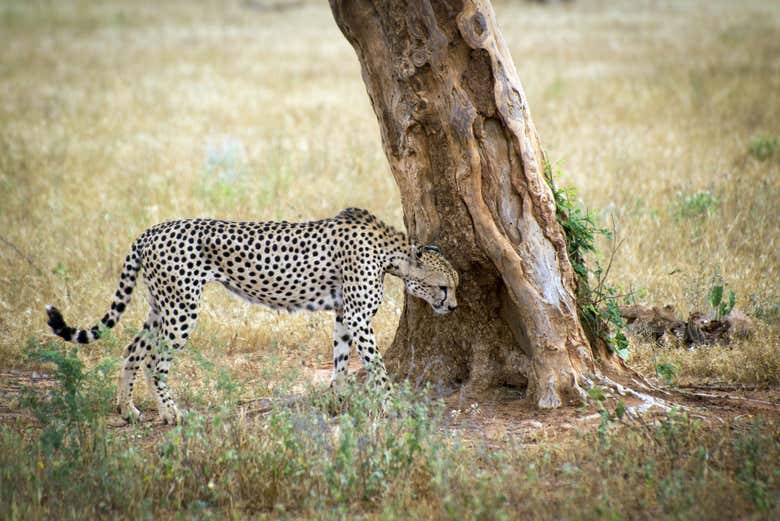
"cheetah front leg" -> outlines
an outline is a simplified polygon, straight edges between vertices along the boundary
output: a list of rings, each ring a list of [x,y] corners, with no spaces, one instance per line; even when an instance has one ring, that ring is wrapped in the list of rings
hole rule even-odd
[[[347,328],[350,333],[357,348],[358,354],[363,365],[366,369],[369,375],[368,384],[376,388],[389,392],[392,388],[383,360],[376,346],[376,342],[373,330],[369,320],[374,314],[357,313],[353,312],[346,308],[344,318]]]
[[[333,358],[334,363],[331,387],[336,388],[343,382],[348,372],[348,368],[352,337],[347,326],[344,322],[343,309],[337,307],[335,319],[333,338],[333,349],[334,353]]]

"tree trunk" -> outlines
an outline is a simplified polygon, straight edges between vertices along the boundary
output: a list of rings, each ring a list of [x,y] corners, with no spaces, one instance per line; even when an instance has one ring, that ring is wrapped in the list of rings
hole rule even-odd
[[[406,226],[412,241],[419,244],[437,243],[460,273],[459,310],[444,317],[434,316],[424,303],[407,297],[397,333],[386,355],[387,366],[395,375],[421,377],[447,385],[466,384],[478,389],[504,385],[528,387],[528,396],[541,408],[559,407],[568,400],[581,401],[583,377],[597,373],[593,352],[602,360],[611,357],[607,349],[593,350],[578,318],[573,270],[568,259],[564,234],[558,222],[552,193],[544,178],[545,156],[531,118],[525,95],[488,1],[462,0],[329,0],[338,25],[357,53],[366,87],[381,128],[383,146],[401,193]]]

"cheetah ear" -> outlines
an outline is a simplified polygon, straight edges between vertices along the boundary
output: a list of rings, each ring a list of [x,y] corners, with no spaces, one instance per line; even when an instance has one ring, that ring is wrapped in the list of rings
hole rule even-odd
[[[420,260],[424,250],[415,245],[412,245],[408,256],[406,262],[403,262],[400,270],[404,277],[419,278],[423,275],[422,266]]]

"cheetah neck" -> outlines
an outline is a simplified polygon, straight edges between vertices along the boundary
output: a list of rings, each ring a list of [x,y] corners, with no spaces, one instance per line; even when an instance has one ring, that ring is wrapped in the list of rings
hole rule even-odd
[[[404,233],[398,231],[393,229],[389,229],[390,235],[385,247],[383,268],[386,273],[406,279],[409,274],[410,267],[409,262],[411,251],[411,244]]]

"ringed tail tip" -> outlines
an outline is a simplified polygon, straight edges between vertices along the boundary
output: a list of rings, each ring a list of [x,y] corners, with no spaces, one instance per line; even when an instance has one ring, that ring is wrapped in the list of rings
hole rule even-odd
[[[60,335],[63,329],[66,329],[67,327],[63,317],[60,311],[52,305],[48,304],[46,306],[46,310],[48,318],[47,323],[52,329],[56,334]]]
[[[82,343],[88,343],[89,339],[86,331],[79,331],[72,327],[67,326],[61,313],[58,309],[51,305],[47,305],[46,308],[48,318],[47,323],[55,334],[67,341],[74,341],[74,336],[76,337],[75,341]]]
[[[51,305],[47,305],[46,310],[48,318],[47,323],[55,334],[66,341],[83,344],[88,344],[100,338],[102,333],[97,325],[88,330],[84,329],[78,329],[67,325],[60,311],[55,307]],[[103,323],[108,327],[113,327],[114,322],[104,317]]]

